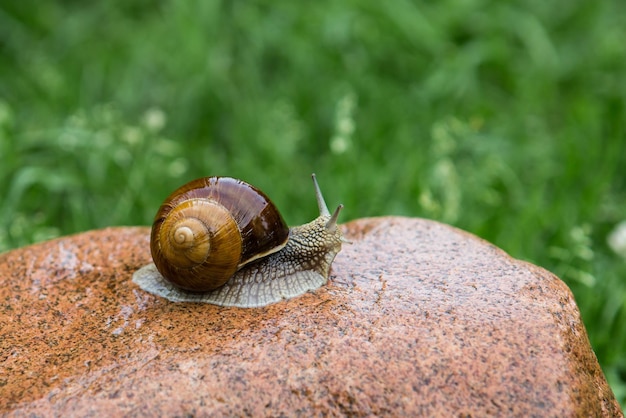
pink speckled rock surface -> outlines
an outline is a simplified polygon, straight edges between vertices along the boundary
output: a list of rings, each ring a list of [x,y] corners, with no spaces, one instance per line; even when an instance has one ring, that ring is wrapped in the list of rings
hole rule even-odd
[[[559,279],[541,268],[513,259],[494,246],[462,231],[428,220],[387,217],[356,220],[342,226],[353,245],[346,245],[335,261],[329,284],[314,292],[264,308],[223,308],[206,304],[172,303],[143,292],[131,280],[132,272],[149,261],[149,228],[110,228],[71,236],[0,254],[0,413],[10,415],[75,416],[290,415],[315,416],[344,414],[422,416],[623,416],[592,351],[571,292]]]

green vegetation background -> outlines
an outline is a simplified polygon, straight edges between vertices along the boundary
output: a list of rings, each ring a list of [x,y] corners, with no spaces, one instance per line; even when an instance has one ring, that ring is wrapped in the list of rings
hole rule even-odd
[[[626,2],[571,0],[445,0],[430,2],[404,0],[286,1],[177,1],[113,0],[102,2],[13,0],[0,4],[0,251],[75,232],[113,225],[148,225],[159,204],[168,193],[191,178],[208,175],[227,175],[242,178],[262,188],[272,197],[290,224],[304,223],[316,215],[309,174],[316,171],[330,206],[344,202],[343,221],[368,216],[391,215],[421,216],[453,224],[495,243],[513,256],[545,267],[564,279],[575,294],[593,346],[616,395],[624,406],[626,389],[626,254],[613,251],[606,240],[619,222],[626,220]]]

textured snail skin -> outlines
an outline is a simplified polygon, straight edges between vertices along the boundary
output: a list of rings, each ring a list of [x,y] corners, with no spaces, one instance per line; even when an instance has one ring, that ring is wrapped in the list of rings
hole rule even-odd
[[[331,216],[329,212],[314,175],[313,176],[320,216],[308,224],[289,228],[286,244],[277,248],[275,252],[260,254],[258,259],[253,258],[246,264],[241,264],[236,272],[220,287],[200,292],[183,289],[161,274],[154,263],[149,264],[136,271],[133,276],[133,281],[146,291],[174,302],[203,302],[222,306],[245,307],[260,307],[298,296],[324,285],[328,280],[331,264],[345,241],[337,224],[338,215],[343,206],[339,206]]]

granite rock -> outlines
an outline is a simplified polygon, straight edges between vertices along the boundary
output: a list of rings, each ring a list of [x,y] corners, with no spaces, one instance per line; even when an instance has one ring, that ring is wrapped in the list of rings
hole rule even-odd
[[[539,267],[513,259],[494,246],[467,233],[435,222],[419,219],[386,217],[357,220],[342,226],[351,241],[336,258],[328,285],[313,292],[260,309],[224,308],[206,304],[172,303],[144,292],[131,281],[132,272],[150,261],[148,227],[119,227],[87,232],[0,254],[0,414],[20,416],[84,416],[283,415],[522,416],[623,416],[593,353],[572,294],[561,280]]]

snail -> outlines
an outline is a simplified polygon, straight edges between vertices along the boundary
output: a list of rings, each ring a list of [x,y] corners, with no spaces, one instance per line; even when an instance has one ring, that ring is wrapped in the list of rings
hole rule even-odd
[[[345,240],[336,222],[343,205],[339,205],[331,216],[327,207],[314,174],[312,174],[320,216],[310,223],[289,228],[274,205],[262,191],[240,180],[227,177],[207,177],[194,180],[180,187],[165,200],[157,213],[151,231],[150,245],[153,262],[134,272],[133,281],[146,291],[176,302],[204,302],[222,306],[255,307],[264,306],[297,296],[318,288],[327,282],[331,265]]]

